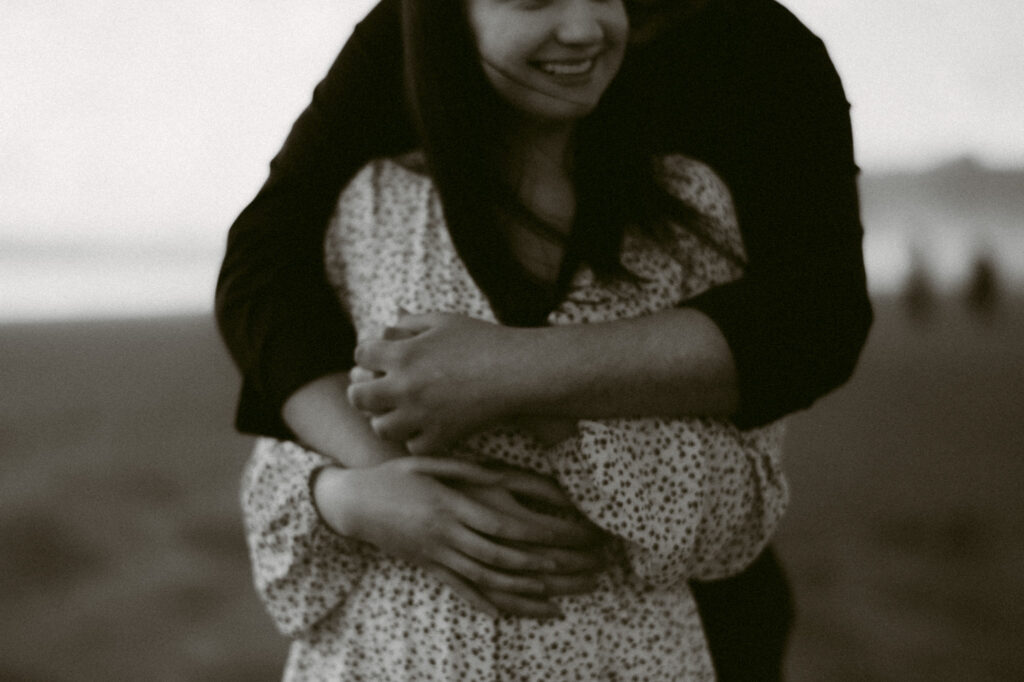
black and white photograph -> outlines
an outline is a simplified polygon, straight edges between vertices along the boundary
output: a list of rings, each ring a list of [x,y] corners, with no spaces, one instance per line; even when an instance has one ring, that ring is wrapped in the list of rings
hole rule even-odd
[[[15,682],[351,682],[746,682],[997,682],[1024,679],[1024,12],[1012,0],[824,3],[808,0],[236,0],[165,2],[0,0],[0,680]]]

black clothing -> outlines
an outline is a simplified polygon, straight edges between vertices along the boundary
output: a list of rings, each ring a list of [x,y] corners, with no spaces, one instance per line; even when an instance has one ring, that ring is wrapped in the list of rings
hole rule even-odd
[[[643,104],[642,127],[667,151],[687,153],[713,166],[732,190],[750,261],[743,279],[715,289],[688,303],[709,315],[726,336],[738,370],[741,406],[732,419],[743,428],[758,425],[805,407],[849,378],[873,317],[866,291],[849,110],[840,82],[822,43],[781,6],[769,0],[711,0],[703,11],[649,44],[631,47],[618,82]],[[289,438],[279,408],[288,396],[310,380],[352,367],[354,330],[325,279],[322,264],[322,242],[328,219],[344,184],[370,159],[415,147],[415,136],[404,110],[398,0],[383,0],[356,29],[273,161],[268,181],[232,226],[217,289],[216,312],[222,334],[244,377],[236,424],[241,431]]]
[[[749,259],[743,279],[714,289],[687,303],[711,316],[727,339],[739,373],[741,407],[732,419],[741,427],[760,425],[803,407],[848,380],[872,322],[861,250],[862,239],[848,102],[822,42],[773,0],[710,0],[704,9],[648,44],[631,46],[615,88],[643,108],[632,124],[664,152],[684,153],[709,163],[732,191]],[[327,222],[344,184],[371,158],[400,153],[417,145],[404,108],[399,0],[383,0],[356,29],[272,162],[268,181],[232,226],[217,289],[216,312],[222,334],[244,377],[236,424],[241,431],[291,438],[279,414],[283,401],[306,382],[353,366],[354,331],[324,275],[322,245]],[[694,585],[721,679],[776,679],[791,614],[786,580],[769,552],[749,570],[730,580]]]
[[[783,679],[783,666],[788,636],[795,617],[791,594],[784,572],[770,547],[739,575],[726,579],[707,582],[691,581],[689,585],[696,600],[718,680],[722,682],[776,682]]]

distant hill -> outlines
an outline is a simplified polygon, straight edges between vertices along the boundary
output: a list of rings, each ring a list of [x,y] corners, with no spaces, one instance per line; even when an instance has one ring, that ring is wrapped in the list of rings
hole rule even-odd
[[[962,158],[924,172],[864,173],[860,183],[862,206],[866,229],[909,229],[926,231],[939,220],[944,228],[992,230],[1024,229],[1024,169],[990,169],[969,158]]]

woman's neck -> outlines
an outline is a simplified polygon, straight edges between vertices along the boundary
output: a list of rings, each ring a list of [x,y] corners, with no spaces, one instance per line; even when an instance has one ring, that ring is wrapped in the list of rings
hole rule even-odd
[[[508,167],[513,176],[550,176],[554,174],[568,174],[571,167],[571,144],[575,127],[573,123],[536,124],[530,121],[515,127],[509,138],[509,148]]]
[[[507,178],[519,201],[531,217],[513,216],[504,226],[513,255],[523,268],[537,279],[554,284],[560,270],[564,252],[564,243],[574,223],[576,211],[576,196],[572,178],[572,143],[574,126],[570,123],[563,125],[527,126],[517,127],[509,138],[507,165]]]
[[[538,217],[561,231],[568,232],[575,214],[575,194],[572,178],[572,143],[575,126],[571,122],[557,125],[529,125],[516,128],[510,140],[508,163],[508,179],[523,205]]]

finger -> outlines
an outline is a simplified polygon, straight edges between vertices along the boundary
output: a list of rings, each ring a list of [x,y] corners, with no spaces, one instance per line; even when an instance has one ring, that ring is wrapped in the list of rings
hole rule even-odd
[[[385,362],[385,352],[390,342],[382,340],[366,340],[358,344],[354,352],[354,356],[355,364],[368,370],[381,372],[386,371]]]
[[[408,313],[400,315],[396,324],[391,328],[397,331],[401,331],[409,335],[401,338],[407,338],[429,330],[438,326],[443,317],[436,314],[415,314]]]
[[[407,339],[416,336],[418,332],[416,330],[398,326],[390,326],[385,328],[383,335],[383,340],[392,341]]]
[[[496,513],[493,509],[468,498],[464,497],[454,500],[453,510],[456,516],[462,523],[478,532],[506,541],[570,547],[591,546],[602,536],[593,528],[576,522],[534,512],[518,504],[514,513]]]
[[[518,544],[517,549],[532,550],[553,563],[556,567],[544,573],[557,574],[573,574],[583,572],[591,572],[603,569],[606,564],[605,553],[600,549],[576,550],[553,547],[525,547]]]
[[[447,439],[437,430],[422,431],[416,436],[406,441],[406,448],[410,454],[420,456],[427,456],[441,451],[447,448],[452,443],[448,441],[453,439]]]
[[[603,542],[604,536],[599,529],[588,522],[573,520],[541,513],[525,507],[513,498],[500,509],[501,513],[496,515],[495,510],[469,498],[454,500],[453,511],[458,519],[470,528],[503,541],[529,543],[554,547],[583,548],[593,547]]]
[[[453,481],[459,481],[471,484],[487,486],[496,484],[501,478],[501,473],[472,462],[449,457],[434,458],[430,457],[412,456],[403,460],[403,464],[413,472]],[[464,495],[458,497],[465,499]]]
[[[532,597],[525,595],[508,592],[486,590],[482,592],[490,602],[504,613],[514,616],[546,619],[559,617],[563,615],[559,607],[549,600]]]
[[[374,432],[382,439],[397,443],[404,443],[409,439],[415,437],[418,433],[415,426],[411,425],[404,417],[392,411],[373,415],[370,420],[370,425]]]
[[[552,478],[528,471],[514,468],[502,468],[503,476],[501,486],[514,493],[539,500],[558,507],[575,508],[573,502],[557,483]]]
[[[455,595],[466,601],[474,608],[496,619],[500,615],[497,607],[485,598],[467,582],[450,570],[443,566],[435,564],[426,568],[427,572],[435,576],[439,581],[448,586]]]
[[[561,568],[556,558],[536,549],[532,551],[524,547],[519,548],[502,545],[480,535],[461,525],[457,525],[450,530],[447,539],[454,549],[490,567],[507,571],[526,572],[554,572]]]
[[[581,572],[583,573],[542,575],[538,577],[545,583],[548,596],[583,594],[594,591],[600,584],[598,576],[591,572]]]
[[[349,378],[350,384],[364,383],[378,378],[383,375],[355,365],[349,372]]]
[[[358,410],[375,414],[382,414],[392,410],[396,407],[394,398],[386,388],[386,384],[379,380],[350,383],[347,389],[347,397],[351,405]]]
[[[553,547],[585,549],[595,548],[604,544],[607,540],[606,534],[599,528],[587,522],[582,523],[564,520],[551,528],[551,540],[547,543]]]
[[[440,548],[434,560],[438,563],[453,571],[478,589],[486,590],[488,589],[519,593],[527,595],[540,595],[544,594],[546,587],[543,581],[536,577],[528,575],[519,575],[498,571],[482,564],[454,550],[447,548]]]

